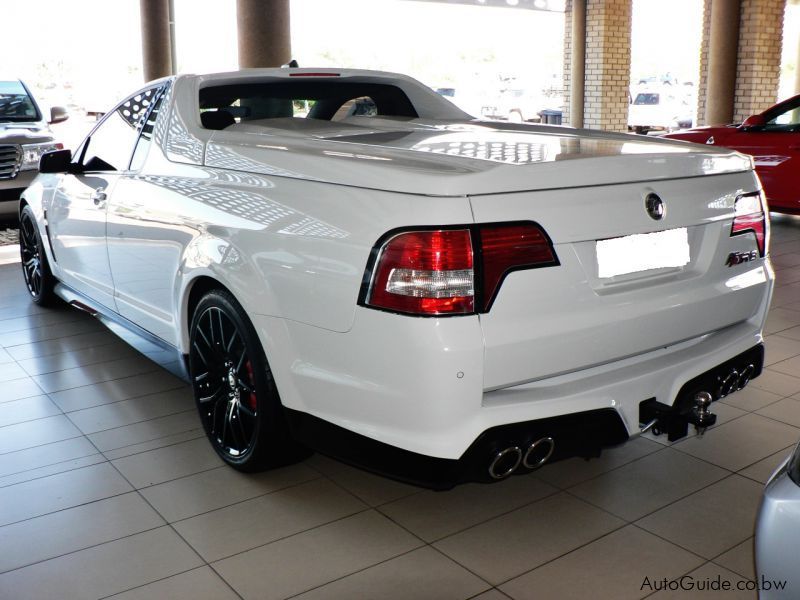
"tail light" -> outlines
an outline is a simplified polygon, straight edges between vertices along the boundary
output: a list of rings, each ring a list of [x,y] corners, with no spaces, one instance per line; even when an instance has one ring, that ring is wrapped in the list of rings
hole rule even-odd
[[[549,240],[541,228],[532,223],[483,226],[478,229],[481,245],[481,251],[483,260],[482,269],[483,310],[487,312],[504,278],[510,271],[553,265],[557,262]]]
[[[761,191],[738,196],[735,201],[735,213],[731,231],[731,236],[739,235],[752,232],[755,236],[760,256],[764,256],[767,248],[768,234],[768,229],[765,206],[766,202]]]
[[[511,223],[438,230],[409,231],[397,234],[376,247],[376,259],[366,273],[365,280],[368,284],[363,295],[362,303],[370,307],[423,316],[472,314],[488,311],[505,276],[511,271],[559,264],[544,230],[534,223]]]
[[[473,253],[470,232],[465,230],[414,231],[400,234],[390,239],[381,250],[376,267],[369,305],[400,312],[431,315],[448,314],[468,314],[474,312],[474,282]]]

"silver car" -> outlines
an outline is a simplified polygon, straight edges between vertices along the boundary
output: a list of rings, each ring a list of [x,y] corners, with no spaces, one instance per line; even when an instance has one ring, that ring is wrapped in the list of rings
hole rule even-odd
[[[65,108],[56,106],[52,107],[47,118],[25,84],[18,79],[0,80],[0,219],[17,216],[18,212],[18,201],[22,192],[33,180],[36,176],[41,155],[49,151],[60,149],[61,145],[56,143],[53,135],[49,128],[49,124],[61,122],[69,118]]]
[[[800,444],[793,453],[772,476],[766,486],[757,518],[755,544],[756,564],[760,586],[760,600],[793,599],[800,597],[800,509]]]

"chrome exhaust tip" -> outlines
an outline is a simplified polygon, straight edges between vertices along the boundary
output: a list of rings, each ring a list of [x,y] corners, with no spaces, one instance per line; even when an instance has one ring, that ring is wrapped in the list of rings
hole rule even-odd
[[[519,466],[522,460],[522,450],[517,446],[511,446],[497,452],[495,455],[488,468],[488,472],[491,477],[496,480],[501,480],[511,475]]]
[[[536,469],[542,466],[549,460],[553,453],[555,448],[555,443],[552,437],[547,437],[536,440],[529,446],[523,458],[522,463],[527,469]]]
[[[723,398],[740,389],[739,385],[740,373],[734,369],[724,378],[723,378],[718,389],[718,397]]]
[[[741,371],[743,372],[739,375],[738,384],[738,389],[740,390],[744,388],[748,384],[752,377],[755,372],[755,367],[753,364],[749,364]]]

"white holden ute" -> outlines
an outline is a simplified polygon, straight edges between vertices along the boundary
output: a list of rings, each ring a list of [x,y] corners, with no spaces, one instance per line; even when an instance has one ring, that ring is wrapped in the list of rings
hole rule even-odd
[[[480,122],[410,77],[374,71],[290,68],[179,76],[152,82],[108,112],[76,150],[47,153],[21,204],[22,272],[34,303],[62,300],[96,316],[139,348],[191,382],[203,426],[214,449],[232,467],[247,471],[285,464],[312,448],[399,479],[443,489],[465,481],[495,481],[569,456],[590,456],[648,430],[678,440],[691,425],[701,430],[715,423],[710,404],[760,375],[763,362],[762,331],[774,282],[768,255],[768,211],[750,157],[720,148],[562,127]]]

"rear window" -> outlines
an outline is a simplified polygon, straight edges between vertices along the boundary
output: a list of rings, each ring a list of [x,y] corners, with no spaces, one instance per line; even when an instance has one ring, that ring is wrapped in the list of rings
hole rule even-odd
[[[659,93],[639,93],[636,97],[634,101],[634,105],[659,105]]]
[[[7,121],[36,121],[40,119],[39,114],[35,104],[25,88],[20,81],[0,81],[0,120]]]
[[[289,82],[249,83],[207,87],[200,90],[199,105],[203,126],[209,129],[223,129],[231,124],[255,120],[301,118],[335,121],[354,116],[384,116],[414,118],[418,116],[411,102],[401,89],[393,85],[336,81],[291,81]]]

